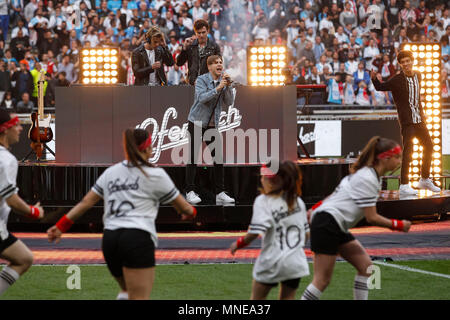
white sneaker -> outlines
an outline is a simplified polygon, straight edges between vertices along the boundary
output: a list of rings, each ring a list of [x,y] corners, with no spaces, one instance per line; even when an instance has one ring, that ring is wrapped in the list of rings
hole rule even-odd
[[[432,180],[428,178],[426,179],[421,178],[419,181],[418,186],[419,189],[426,189],[436,193],[441,192],[441,189],[435,185],[434,184]]]
[[[401,184],[399,188],[399,191],[400,195],[417,195],[418,193],[418,191],[414,189],[408,184]]]
[[[197,204],[201,202],[201,198],[193,191],[189,191],[191,192],[187,193],[186,198],[187,202],[193,205]]]
[[[219,204],[234,203],[235,201],[236,200],[228,196],[225,192],[222,192],[216,195],[216,204]]]

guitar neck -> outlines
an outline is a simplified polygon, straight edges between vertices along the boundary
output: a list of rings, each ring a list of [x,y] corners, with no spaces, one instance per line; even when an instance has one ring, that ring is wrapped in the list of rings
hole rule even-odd
[[[41,120],[44,119],[44,81],[39,80],[38,83],[38,113],[39,117]]]

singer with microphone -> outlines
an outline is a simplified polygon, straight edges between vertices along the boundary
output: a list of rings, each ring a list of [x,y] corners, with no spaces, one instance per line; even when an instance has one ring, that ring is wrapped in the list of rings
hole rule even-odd
[[[163,65],[173,66],[175,62],[166,44],[164,36],[158,27],[154,26],[149,29],[145,35],[145,39],[144,43],[134,50],[131,58],[132,68],[135,78],[135,85],[156,85],[163,86],[167,85],[167,80]]]
[[[197,77],[195,84],[195,93],[194,102],[190,110],[188,117],[188,126],[190,149],[190,161],[186,169],[186,200],[193,205],[203,201],[195,191],[195,179],[197,167],[197,162],[198,148],[202,145],[203,137],[207,130],[216,130],[212,136],[213,138],[209,141],[205,141],[206,145],[210,148],[214,164],[214,170],[216,201],[216,205],[233,203],[236,201],[226,194],[224,189],[224,175],[222,151],[222,141],[215,141],[215,137],[221,137],[220,133],[217,131],[222,107],[227,107],[233,103],[234,96],[231,88],[232,80],[229,75],[223,72],[223,61],[221,56],[217,55],[212,55],[207,58],[207,66],[209,72]],[[210,146],[214,141],[215,149]]]

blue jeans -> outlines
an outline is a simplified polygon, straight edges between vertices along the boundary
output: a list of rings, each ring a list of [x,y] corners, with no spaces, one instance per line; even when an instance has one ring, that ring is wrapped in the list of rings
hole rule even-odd
[[[3,32],[3,39],[5,42],[7,37],[9,25],[9,15],[1,15],[0,18],[0,26]]]

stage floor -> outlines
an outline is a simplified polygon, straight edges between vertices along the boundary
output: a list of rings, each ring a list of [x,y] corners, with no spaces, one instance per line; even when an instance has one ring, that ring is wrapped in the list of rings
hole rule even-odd
[[[414,224],[409,233],[394,232],[384,228],[374,227],[357,228],[351,230],[355,237],[361,242],[373,259],[413,260],[418,259],[450,259],[450,221],[443,221],[435,223]],[[157,264],[171,264],[232,263],[253,263],[258,255],[260,246],[260,239],[256,240],[248,247],[237,252],[235,256],[231,255],[228,249],[232,242],[246,232],[243,231],[235,232],[193,232],[159,233],[159,245],[156,251],[156,258]],[[58,245],[49,243],[45,233],[14,233],[14,235],[23,241],[33,252],[36,264],[105,264],[101,250],[101,234],[97,233],[66,233]],[[305,249],[308,259],[313,258],[308,244]]]

